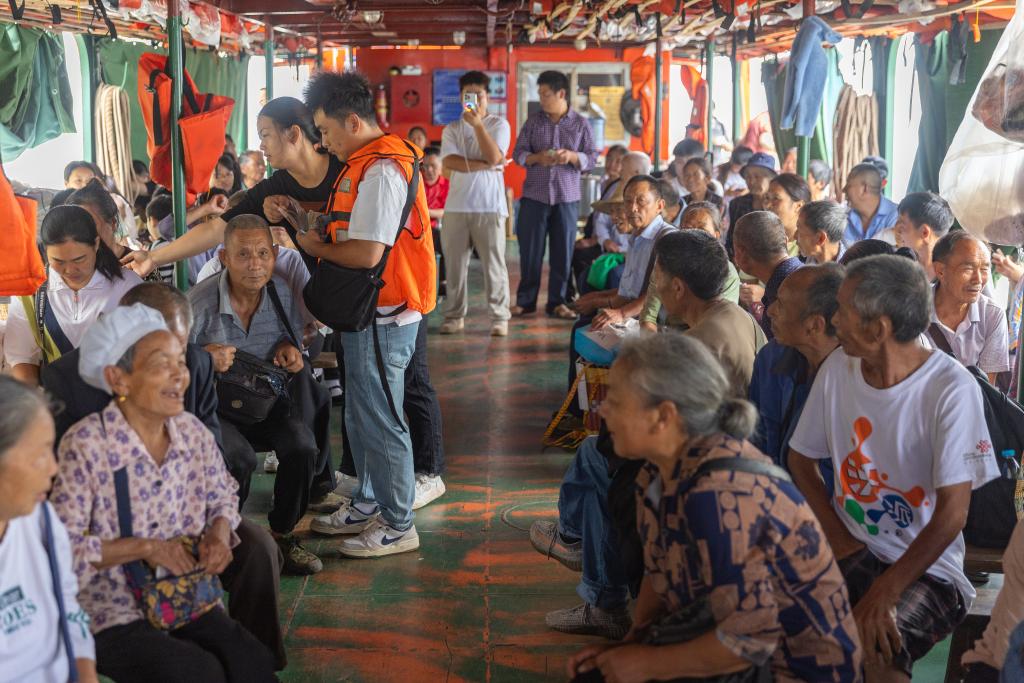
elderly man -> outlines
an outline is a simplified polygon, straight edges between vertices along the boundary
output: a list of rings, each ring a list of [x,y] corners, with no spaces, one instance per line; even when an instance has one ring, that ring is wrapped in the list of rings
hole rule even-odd
[[[948,234],[954,222],[954,217],[948,203],[939,195],[929,192],[908,194],[898,205],[898,218],[895,225],[895,233],[900,244],[913,250],[930,279],[934,279],[936,275],[933,266],[933,250],[937,242]]]
[[[810,202],[802,207],[798,216],[796,236],[796,241],[807,265],[812,265],[837,262],[844,252],[842,238],[847,222],[847,209],[830,200],[819,200]]]
[[[266,178],[266,165],[263,154],[258,151],[254,151],[250,150],[245,152],[240,156],[238,161],[242,176],[242,184],[246,190],[251,189],[256,185]]]
[[[919,338],[929,324],[931,291],[922,267],[906,258],[885,255],[865,258],[851,264],[838,293],[838,309],[833,320],[842,349],[833,352],[821,365],[790,443],[789,468],[818,518],[845,577],[865,653],[867,681],[909,681],[913,665],[962,621],[976,593],[963,572],[965,545],[960,531],[966,522],[971,491],[999,475],[985,419],[980,388],[969,372],[948,355],[925,348]],[[816,461],[830,459],[837,474],[835,496],[830,496],[819,472]]]
[[[877,166],[870,163],[862,163],[855,166],[848,175],[844,192],[850,209],[847,224],[842,241],[845,248],[849,248],[855,242],[866,239],[879,239],[895,245],[895,227],[899,214],[897,204],[882,195],[883,178]]]
[[[765,211],[755,211],[742,216],[733,229],[736,267],[765,283],[763,289],[760,285],[744,284],[740,286],[740,303],[750,309],[758,319],[769,341],[774,338],[770,315],[767,310],[775,300],[779,287],[788,275],[803,266],[798,258],[789,256],[785,229],[780,219],[773,213]]]
[[[584,574],[577,590],[584,603],[574,608],[550,612],[545,619],[549,627],[563,632],[597,635],[619,640],[631,625],[626,606],[630,586],[638,584],[637,559],[627,545],[620,545],[617,533],[631,529],[632,482],[638,468],[617,458],[606,434],[583,441],[560,487],[559,521],[538,521],[531,527],[531,542],[538,551]],[[721,298],[729,272],[727,253],[718,241],[703,231],[688,230],[664,235],[655,246],[654,280],[667,312],[689,325],[686,334],[702,341],[723,364],[735,396],[746,396],[755,355],[766,340],[752,318],[735,304]],[[628,502],[625,506],[609,506],[609,496]]]
[[[190,339],[212,353],[215,369],[222,374],[233,366],[237,352],[244,352],[255,361],[274,365],[289,372],[287,394],[280,397],[266,418],[254,424],[244,424],[237,415],[229,417],[221,405],[221,417],[225,425],[233,425],[256,450],[274,450],[280,463],[275,480],[273,505],[269,513],[270,528],[285,557],[285,572],[300,574],[312,574],[322,570],[321,560],[301,546],[291,532],[308,507],[314,474],[322,468],[324,456],[329,459],[329,442],[316,437],[326,431],[330,412],[330,393],[313,379],[295,331],[301,329],[302,313],[287,284],[273,273],[276,253],[268,223],[258,216],[244,215],[233,218],[226,226],[224,248],[218,253],[226,270],[194,287],[188,294],[196,317]]]
[[[749,395],[759,412],[759,428],[750,441],[780,465],[785,466],[789,440],[798,421],[815,376],[821,364],[838,346],[832,319],[836,311],[838,290],[843,278],[843,268],[837,264],[828,263],[821,266],[803,268],[791,274],[780,286],[777,298],[770,307],[771,321],[775,339],[762,349],[755,360]],[[831,477],[825,479],[826,484],[831,484]]]
[[[959,230],[948,233],[935,244],[932,256],[936,282],[934,286],[934,306],[931,325],[928,330],[931,342],[939,349],[953,356],[966,366],[976,366],[988,375],[991,382],[995,383],[996,374],[1010,370],[1008,347],[1008,327],[1004,310],[982,293],[991,267],[990,254],[987,246],[977,238],[963,231]]]
[[[685,206],[673,224],[684,230],[700,230],[721,241],[721,213],[719,207],[707,202],[696,202]],[[677,327],[681,321],[662,314],[663,308],[657,289],[657,284],[652,278],[643,310],[640,316],[641,328],[653,332],[658,330],[659,321],[670,327]],[[728,262],[729,275],[720,297],[733,303],[738,303],[740,284],[739,276],[732,262]],[[666,183],[663,178],[660,183]],[[668,219],[663,212],[663,218]]]
[[[228,471],[239,484],[240,505],[243,491],[248,492],[250,476],[256,465],[255,455],[235,429],[229,429],[223,432],[216,413],[217,403],[211,357],[200,347],[188,342],[193,312],[185,295],[170,286],[146,281],[126,293],[119,302],[120,306],[144,305],[157,311],[162,315],[169,330],[185,348],[190,380],[184,396],[185,410],[200,419],[212,433],[221,449]],[[241,543],[234,548],[232,562],[221,577],[227,590],[233,597],[229,604],[230,615],[266,645],[275,655],[278,670],[284,668],[286,660],[278,609],[279,579],[283,561],[280,551],[269,534],[258,525],[243,518],[236,531]],[[110,401],[110,395],[86,383],[78,372],[80,352],[76,349],[43,368],[41,378],[44,389],[61,404],[62,409],[54,414],[57,444],[72,425],[89,415],[103,410]]]
[[[528,118],[519,133],[512,156],[515,162],[527,170],[516,227],[521,255],[521,276],[512,316],[530,315],[536,311],[546,246],[550,243],[550,268],[546,311],[549,316],[565,319],[575,319],[576,315],[567,305],[566,297],[580,201],[580,176],[595,166],[598,152],[588,120],[571,108],[570,83],[565,74],[555,71],[544,71],[537,79],[540,109]]]

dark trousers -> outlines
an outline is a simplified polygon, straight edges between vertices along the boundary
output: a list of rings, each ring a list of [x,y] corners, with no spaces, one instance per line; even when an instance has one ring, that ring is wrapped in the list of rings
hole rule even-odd
[[[229,596],[228,604],[231,618],[238,622],[273,654],[274,670],[283,670],[287,663],[278,610],[279,598],[279,581],[284,560],[280,548],[267,531],[253,522],[243,519],[236,531],[241,543],[233,549],[233,559],[221,576],[222,583]]]
[[[142,620],[106,629],[95,635],[97,667],[99,673],[121,683],[269,683],[275,680],[272,654],[251,634],[219,608],[215,608],[195,621],[172,632],[159,630]]]
[[[520,202],[516,228],[520,250],[521,278],[517,292],[517,305],[529,311],[536,310],[546,247],[550,243],[548,296],[545,309],[549,314],[558,306],[565,303],[577,228],[579,202],[572,202],[550,205],[523,197]]]
[[[403,410],[406,416],[413,449],[415,474],[442,475],[445,468],[442,420],[440,405],[429,375],[427,348],[427,325],[425,319],[419,326],[414,353],[405,373],[405,395]],[[341,459],[340,471],[349,476],[358,476],[355,468],[347,438],[347,432],[342,425],[344,452]],[[339,365],[343,370],[343,362],[339,352]]]
[[[289,399],[280,399],[267,419],[254,425],[234,425],[253,448],[259,451],[274,451],[280,463],[275,479],[273,505],[268,515],[271,529],[276,533],[286,534],[291,532],[308,507],[314,478],[325,480],[333,488],[333,473],[322,474],[326,461],[329,465],[329,434],[330,398],[328,390],[315,381],[307,364],[300,372],[291,376],[289,384]]]
[[[575,286],[575,290],[581,295],[585,293],[589,288],[586,282],[590,268],[594,261],[604,252],[600,245],[594,245],[589,247],[575,247],[573,252],[571,264],[571,269],[573,277],[572,282]]]
[[[240,510],[249,496],[251,484],[251,477],[257,466],[258,462],[255,450],[233,424],[229,423],[224,417],[220,418],[223,449],[223,455],[228,471],[237,482],[239,486],[238,494]]]

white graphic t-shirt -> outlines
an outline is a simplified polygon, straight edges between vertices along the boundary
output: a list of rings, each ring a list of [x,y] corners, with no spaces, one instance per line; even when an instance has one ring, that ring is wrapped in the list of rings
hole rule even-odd
[[[938,488],[970,481],[974,489],[1000,475],[985,421],[981,392],[975,379],[954,359],[935,350],[920,368],[896,386],[884,390],[869,386],[863,378],[860,359],[848,356],[839,348],[821,365],[789,446],[809,458],[833,460],[835,474],[833,506],[851,534],[887,564],[899,559],[932,518]],[[954,583],[969,606],[976,593],[963,573],[964,541],[960,534],[928,571],[929,575]]]

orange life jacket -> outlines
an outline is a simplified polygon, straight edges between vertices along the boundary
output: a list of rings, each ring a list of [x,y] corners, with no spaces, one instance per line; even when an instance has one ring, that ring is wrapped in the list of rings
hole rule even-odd
[[[0,234],[0,295],[9,296],[31,296],[45,280],[45,272],[40,253],[36,245],[37,222],[37,206],[35,201],[15,194],[1,167],[0,168],[0,222],[4,227]]]
[[[390,253],[382,277],[385,283],[377,304],[382,307],[404,304],[410,309],[427,315],[436,305],[437,269],[424,182],[419,180],[416,195],[407,226],[402,229]],[[349,229],[349,221],[365,171],[375,162],[386,158],[396,162],[407,182],[412,180],[413,166],[421,160],[421,153],[411,144],[394,135],[387,134],[365,146],[349,157],[337,179],[326,212],[334,218],[327,226],[327,232],[333,242],[339,241],[337,231]],[[398,233],[398,225],[386,227]]]

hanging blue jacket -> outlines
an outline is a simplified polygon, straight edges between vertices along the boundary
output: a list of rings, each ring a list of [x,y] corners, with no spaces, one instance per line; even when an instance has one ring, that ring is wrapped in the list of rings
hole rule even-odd
[[[795,135],[806,137],[813,136],[817,118],[823,97],[827,75],[828,62],[822,42],[836,44],[843,38],[816,15],[803,20],[801,27],[794,41],[789,62],[786,68],[786,80],[780,129],[786,130],[795,128]]]

